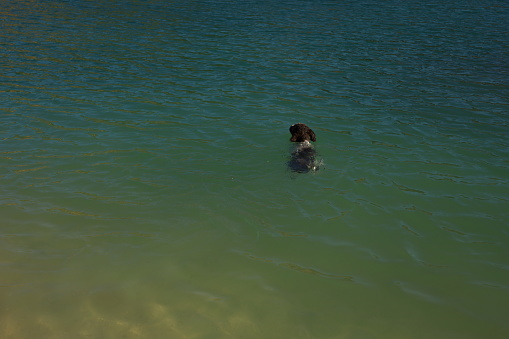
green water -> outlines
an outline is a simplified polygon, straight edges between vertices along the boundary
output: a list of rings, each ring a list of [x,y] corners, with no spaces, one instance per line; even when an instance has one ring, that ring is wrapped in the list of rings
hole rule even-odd
[[[509,171],[507,33],[509,9],[503,1],[400,2],[312,1],[132,1],[13,1],[3,5],[0,14],[0,178],[3,186],[0,203],[0,337],[5,338],[434,338],[506,338],[509,334]],[[288,127],[295,122],[306,122],[317,134],[316,148],[325,164],[317,173],[292,173],[287,167],[290,147]]]

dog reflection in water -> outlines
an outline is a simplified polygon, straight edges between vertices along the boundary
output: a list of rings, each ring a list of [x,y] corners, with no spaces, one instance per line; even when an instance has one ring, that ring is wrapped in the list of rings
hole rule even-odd
[[[304,173],[317,171],[321,164],[321,160],[318,160],[318,155],[311,142],[316,142],[316,135],[307,125],[300,123],[292,125],[289,129],[291,136],[290,141],[295,143],[291,151],[291,155],[288,164],[289,169],[295,172]]]

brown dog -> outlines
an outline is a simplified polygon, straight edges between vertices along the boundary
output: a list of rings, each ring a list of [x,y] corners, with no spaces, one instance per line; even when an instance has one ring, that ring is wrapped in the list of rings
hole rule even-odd
[[[316,160],[317,155],[316,151],[310,141],[316,142],[316,135],[306,124],[298,123],[290,126],[289,130],[292,135],[289,141],[298,143],[291,152],[291,156],[287,166],[293,171],[303,173],[311,171],[315,171],[319,169],[320,161]]]

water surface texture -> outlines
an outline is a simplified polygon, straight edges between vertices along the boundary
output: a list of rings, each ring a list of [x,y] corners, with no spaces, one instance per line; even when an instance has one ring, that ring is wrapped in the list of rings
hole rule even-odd
[[[0,292],[0,337],[7,338],[224,338],[466,339],[509,338],[509,83],[508,5],[506,1],[371,0],[121,1],[18,1],[3,1],[0,10]],[[290,146],[288,126],[299,121],[308,124],[318,136],[315,145],[325,164],[317,173],[293,173],[287,167]]]

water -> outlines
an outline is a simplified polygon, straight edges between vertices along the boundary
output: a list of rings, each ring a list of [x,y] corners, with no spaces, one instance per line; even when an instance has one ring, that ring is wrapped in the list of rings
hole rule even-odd
[[[0,332],[4,338],[504,338],[509,335],[508,97],[508,5],[502,1],[269,1],[40,1],[11,1],[2,5],[0,38],[1,194],[0,217]],[[286,168],[290,148],[288,127],[295,122],[306,122],[317,134],[317,147],[326,165],[316,173],[296,174]]]

